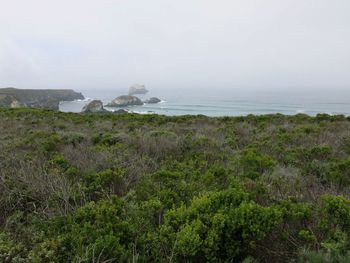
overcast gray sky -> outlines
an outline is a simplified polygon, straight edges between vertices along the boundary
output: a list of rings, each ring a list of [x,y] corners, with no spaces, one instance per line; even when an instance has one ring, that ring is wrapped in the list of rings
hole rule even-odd
[[[344,0],[29,0],[0,0],[0,87],[13,86],[21,88],[116,88],[127,87],[134,83],[142,83],[148,86],[169,88],[178,87],[225,87],[230,88],[255,87],[350,88],[350,0]]]

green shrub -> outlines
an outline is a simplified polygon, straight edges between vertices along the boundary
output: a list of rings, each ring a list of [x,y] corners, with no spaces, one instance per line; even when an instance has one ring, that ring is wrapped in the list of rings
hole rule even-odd
[[[257,178],[264,173],[270,171],[275,167],[276,163],[277,162],[270,157],[257,152],[257,151],[253,149],[249,149],[245,151],[244,151],[240,159],[240,164],[242,167],[244,176],[252,179],[256,179]]]
[[[26,261],[27,255],[27,251],[26,247],[22,244],[11,239],[6,233],[2,232],[0,232],[0,262],[9,263],[25,263]]]
[[[97,262],[101,261],[132,262],[293,262],[304,259],[308,262],[347,262],[350,248],[350,212],[349,203],[350,167],[348,133],[350,126],[349,117],[324,115],[313,117],[302,114],[293,116],[273,115],[212,118],[201,116],[169,116],[126,114],[75,114],[32,109],[0,109],[0,257],[0,262]]]
[[[109,201],[103,201],[96,203],[92,202],[79,209],[72,216],[56,218],[49,222],[49,228],[45,240],[39,244],[31,253],[30,257],[35,262],[49,262],[50,258],[57,262],[71,262],[83,259],[89,262],[95,262],[98,257],[101,262],[105,260],[113,260],[110,262],[127,262],[132,252],[132,229],[130,223],[126,220],[125,207],[124,202],[117,198],[113,198]]]
[[[75,146],[81,143],[86,139],[84,134],[75,132],[71,132],[69,133],[65,133],[62,138],[66,145],[67,144],[73,144],[71,145]]]
[[[123,169],[119,168],[120,169],[109,169],[102,171],[98,173],[93,173],[89,174],[84,177],[85,188],[85,192],[89,195],[92,200],[96,200],[102,197],[106,197],[107,195],[114,194],[122,194],[124,186],[123,177],[125,173]]]
[[[330,171],[328,177],[329,180],[338,184],[340,188],[341,187],[348,186],[350,183],[350,157],[345,160],[340,161],[338,162],[334,162],[331,164]]]
[[[168,248],[168,253],[176,255],[178,260],[186,258],[195,261],[235,261],[242,260],[247,256],[255,241],[263,239],[268,232],[275,226],[279,224],[281,219],[281,213],[275,208],[268,208],[262,207],[250,200],[249,195],[237,187],[223,191],[210,193],[194,198],[188,207],[184,206],[170,211],[165,215],[165,223],[161,228],[161,235]]]
[[[321,211],[325,220],[324,223],[323,221],[324,226],[328,227],[332,226],[332,229],[331,227],[332,230],[334,226],[342,227],[340,228],[348,230],[350,235],[350,201],[342,196],[337,196],[325,195],[322,199],[323,206]]]

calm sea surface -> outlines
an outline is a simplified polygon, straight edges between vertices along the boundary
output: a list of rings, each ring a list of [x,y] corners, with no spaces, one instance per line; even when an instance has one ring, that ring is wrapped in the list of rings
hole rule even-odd
[[[238,116],[252,114],[263,114],[280,113],[288,115],[293,115],[299,113],[304,113],[310,115],[316,115],[317,113],[338,114],[350,115],[350,91],[304,91],[300,90],[268,91],[260,90],[256,91],[234,90],[224,90],[222,91],[214,89],[206,90],[180,90],[171,89],[167,90],[153,90],[145,95],[137,95],[140,99],[144,100],[151,97],[158,97],[163,101],[158,104],[146,104],[142,106],[127,107],[126,109],[131,112],[142,113],[154,113],[168,115],[184,115],[188,114],[195,115],[201,114],[209,116]],[[101,100],[106,104],[118,96],[127,94],[127,90],[109,89],[111,90],[81,90],[86,99],[85,101],[63,102],[60,105],[60,110],[66,112],[80,112],[82,108],[90,99],[97,99]],[[105,108],[112,111],[116,109]]]

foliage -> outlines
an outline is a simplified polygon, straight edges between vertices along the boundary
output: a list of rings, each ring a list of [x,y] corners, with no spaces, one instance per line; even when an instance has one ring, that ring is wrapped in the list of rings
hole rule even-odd
[[[350,150],[350,117],[320,114],[315,117],[299,114],[294,116],[274,115],[211,118],[204,116],[180,116],[176,117],[130,114],[74,114],[35,109],[0,109],[0,262],[253,262],[348,262],[350,250]]]
[[[275,208],[265,208],[257,204],[250,199],[248,194],[238,188],[231,188],[220,192],[213,192],[194,198],[189,207],[182,206],[179,208],[169,211],[165,216],[165,222],[160,231],[167,244],[174,244],[168,254],[174,254],[178,260],[189,258],[195,261],[234,261],[241,260],[247,256],[250,248],[254,245],[254,242],[261,240],[275,226],[280,223],[281,215]]]
[[[53,258],[58,262],[71,262],[84,259],[86,261],[91,262],[96,257],[102,262],[106,260],[117,262],[126,262],[129,257],[129,250],[128,246],[132,240],[132,230],[130,224],[126,221],[125,214],[125,208],[123,202],[117,198],[114,198],[110,201],[101,201],[97,203],[91,202],[80,208],[72,215],[67,217],[60,217],[53,219],[50,223],[44,239],[38,247],[34,248],[30,256],[31,260],[38,262],[47,262]]]

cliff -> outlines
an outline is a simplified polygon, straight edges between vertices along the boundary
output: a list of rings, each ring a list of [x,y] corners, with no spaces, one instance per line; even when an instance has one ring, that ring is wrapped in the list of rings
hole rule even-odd
[[[72,101],[78,99],[84,99],[83,95],[72,90],[66,89],[44,89],[46,90],[26,89],[4,88],[0,90],[0,107],[29,107],[50,109],[55,110],[59,110],[59,101]]]

